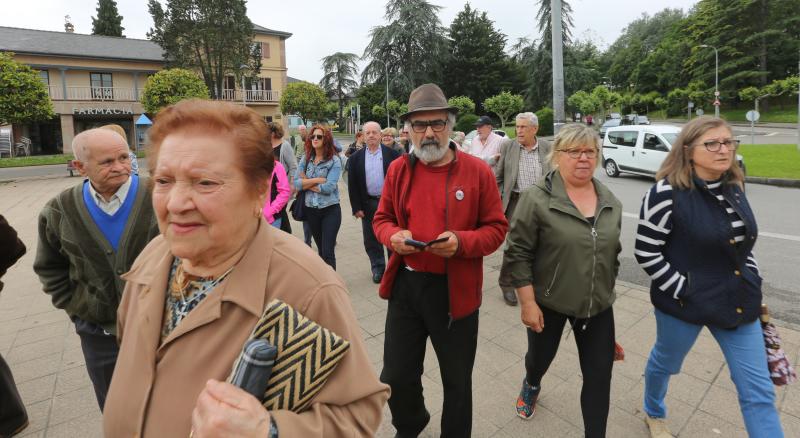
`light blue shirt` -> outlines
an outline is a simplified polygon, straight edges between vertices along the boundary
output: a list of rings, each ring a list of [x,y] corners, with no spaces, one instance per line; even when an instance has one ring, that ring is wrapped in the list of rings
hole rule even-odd
[[[307,178],[326,178],[326,182],[318,185],[320,192],[308,190],[305,196],[305,206],[312,208],[323,208],[340,203],[338,187],[338,182],[342,169],[341,158],[335,155],[329,160],[315,164],[312,156],[311,161],[307,164],[304,156],[299,163],[294,183],[295,186],[298,191],[302,190],[302,184],[301,173],[305,172]]]
[[[374,153],[367,148],[365,150],[365,172],[367,192],[370,196],[379,196],[381,195],[384,182],[383,157],[381,146]]]

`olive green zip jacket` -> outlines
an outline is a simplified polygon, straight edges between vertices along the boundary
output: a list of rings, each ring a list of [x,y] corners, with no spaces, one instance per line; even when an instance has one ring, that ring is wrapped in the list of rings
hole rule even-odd
[[[506,242],[502,270],[510,273],[511,286],[518,288],[533,284],[537,304],[561,313],[579,318],[589,318],[609,308],[615,300],[614,286],[619,267],[618,255],[621,250],[620,236],[622,205],[609,189],[597,180],[592,179],[598,199],[594,226],[582,215],[566,194],[564,184],[558,170],[553,170],[536,185],[523,192],[518,202]]]

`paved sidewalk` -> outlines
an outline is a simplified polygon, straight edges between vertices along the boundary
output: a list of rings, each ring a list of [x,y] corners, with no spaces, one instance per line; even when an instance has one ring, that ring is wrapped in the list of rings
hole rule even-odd
[[[0,297],[0,352],[10,364],[29,412],[32,423],[22,436],[51,437],[101,437],[101,418],[85,369],[78,339],[66,315],[52,307],[32,270],[36,241],[36,219],[42,204],[61,190],[79,182],[78,178],[57,178],[0,184],[0,211],[19,232],[28,247],[28,253],[4,278],[6,285]],[[545,379],[536,417],[527,422],[515,416],[514,405],[524,371],[523,358],[527,347],[526,334],[520,322],[518,308],[506,307],[496,285],[501,257],[497,252],[485,260],[484,301],[480,315],[479,341],[474,374],[474,404],[473,437],[579,437],[583,435],[579,403],[581,376],[573,336],[566,333],[559,352]],[[669,426],[681,437],[746,437],[734,389],[721,352],[709,332],[705,329],[686,361],[682,373],[673,379],[668,396]],[[612,386],[612,402],[608,430],[608,437],[647,437],[642,411],[643,373],[647,355],[654,341],[655,327],[652,310],[646,289],[621,282],[617,288],[619,297],[614,307],[618,340],[626,350],[626,361],[615,364]],[[342,224],[337,249],[339,271],[350,289],[353,306],[360,322],[370,357],[377,371],[381,370],[386,302],[377,297],[376,287],[371,281],[368,260],[363,250],[360,224],[349,215],[349,206],[344,194]],[[422,436],[438,436],[442,394],[436,359],[430,347],[425,362],[424,386],[426,401],[433,418]],[[800,384],[776,390],[786,437],[800,437]],[[781,333],[792,364],[800,361],[800,332],[782,329]],[[385,418],[378,437],[394,436],[387,407]],[[302,226],[292,224],[297,234],[302,234]]]

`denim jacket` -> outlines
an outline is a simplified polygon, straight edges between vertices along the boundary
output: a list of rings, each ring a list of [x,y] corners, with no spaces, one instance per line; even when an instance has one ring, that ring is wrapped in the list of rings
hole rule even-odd
[[[330,160],[322,161],[318,164],[314,164],[313,157],[308,164],[305,157],[302,157],[298,165],[297,172],[294,181],[294,185],[298,191],[302,190],[302,181],[301,174],[304,172],[307,178],[313,178],[322,177],[326,178],[326,182],[318,185],[320,192],[315,192],[308,189],[305,199],[305,206],[312,208],[323,208],[340,203],[339,195],[338,184],[342,169],[341,158],[335,155]]]

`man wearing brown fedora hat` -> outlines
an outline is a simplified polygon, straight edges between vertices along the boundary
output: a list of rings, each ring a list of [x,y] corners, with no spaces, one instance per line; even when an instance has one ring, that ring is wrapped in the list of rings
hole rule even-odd
[[[380,296],[389,300],[384,341],[384,364],[380,379],[391,386],[392,392],[389,402],[393,423],[400,437],[417,436],[431,419],[424,403],[421,379],[427,339],[430,338],[438,359],[444,394],[440,434],[447,437],[470,437],[472,421],[472,372],[477,345],[478,317],[482,286],[482,258],[493,253],[502,243],[508,227],[492,169],[479,159],[459,151],[449,139],[457,111],[449,105],[441,89],[433,84],[425,84],[412,91],[408,104],[409,111],[401,116],[410,135],[413,152],[395,160],[389,167],[373,225],[378,240],[393,251],[379,289]]]

